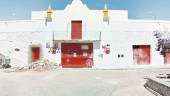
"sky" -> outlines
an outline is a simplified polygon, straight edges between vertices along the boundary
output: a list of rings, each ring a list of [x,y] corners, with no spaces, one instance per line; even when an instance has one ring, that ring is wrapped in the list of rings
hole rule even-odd
[[[170,0],[106,0],[107,5],[108,3],[108,8],[112,10],[128,10],[129,14],[129,19],[153,19],[166,20],[170,20]],[[34,11],[39,11],[46,10],[49,4],[50,3],[53,9],[56,10],[63,10],[66,6],[72,2],[72,0],[0,0],[0,20],[20,20],[31,19],[31,12]],[[87,5],[90,9],[103,9],[105,2],[105,0],[82,0],[83,3]]]

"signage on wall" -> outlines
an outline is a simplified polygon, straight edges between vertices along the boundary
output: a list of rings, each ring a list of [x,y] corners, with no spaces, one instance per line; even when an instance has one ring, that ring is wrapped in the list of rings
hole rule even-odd
[[[60,49],[58,48],[49,48],[49,53],[55,54],[60,53]]]
[[[102,47],[105,54],[110,54],[110,44],[105,44],[107,45],[103,45]]]
[[[51,43],[46,43],[46,48],[50,49],[49,50],[48,53],[57,54],[55,53],[60,53],[60,48],[58,47],[58,43],[54,43],[51,47],[50,44]]]

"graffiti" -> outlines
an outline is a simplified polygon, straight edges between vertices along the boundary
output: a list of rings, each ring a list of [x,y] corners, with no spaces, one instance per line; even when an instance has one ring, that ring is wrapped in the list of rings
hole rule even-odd
[[[105,44],[107,45],[103,45],[102,47],[104,51],[105,54],[110,54],[110,44]]]
[[[55,54],[60,53],[60,49],[58,48],[49,48],[48,54],[49,53]]]
[[[60,53],[60,49],[58,45],[58,43],[54,43],[52,47],[51,48],[50,43],[46,43],[46,48],[50,49],[49,50],[48,53],[57,54],[55,53]]]

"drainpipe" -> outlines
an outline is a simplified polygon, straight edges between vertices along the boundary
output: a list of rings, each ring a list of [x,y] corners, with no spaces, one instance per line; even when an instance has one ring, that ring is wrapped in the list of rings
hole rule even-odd
[[[69,21],[67,24],[67,37],[69,37]]]
[[[54,38],[55,40],[54,35],[54,31],[52,37],[53,49],[54,47]]]
[[[102,39],[101,35],[102,35],[100,31],[100,35],[99,39],[101,42],[101,37]]]

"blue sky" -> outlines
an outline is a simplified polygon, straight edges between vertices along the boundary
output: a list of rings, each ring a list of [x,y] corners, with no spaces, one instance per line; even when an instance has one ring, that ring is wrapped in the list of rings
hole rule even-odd
[[[129,11],[129,18],[132,19],[154,19],[154,15],[157,19],[166,20],[170,20],[170,0],[107,0],[108,7],[111,9],[120,10],[124,9]],[[25,19],[30,19],[31,15],[31,11],[46,10],[48,6],[49,2],[49,0],[0,0],[0,10],[1,14],[0,16],[0,20],[6,20]],[[105,0],[82,0],[83,3],[87,4],[87,6],[91,9],[103,9],[104,3]],[[53,8],[53,9],[58,10],[64,9],[65,8],[67,4],[72,2],[72,0],[51,0],[51,4]]]

